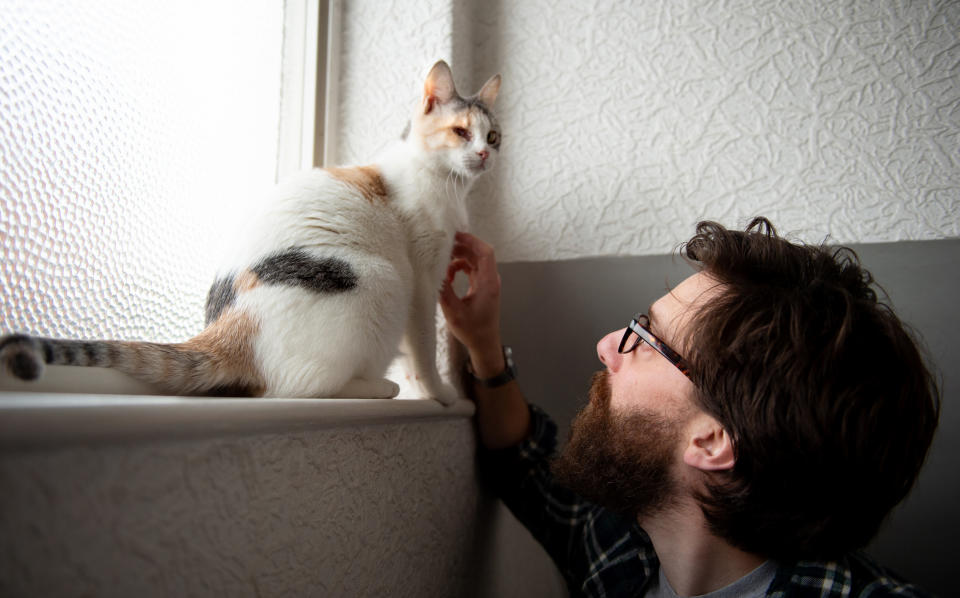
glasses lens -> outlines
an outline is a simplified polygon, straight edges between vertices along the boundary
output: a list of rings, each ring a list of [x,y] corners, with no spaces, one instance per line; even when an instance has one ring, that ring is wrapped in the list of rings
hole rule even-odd
[[[688,366],[680,355],[671,349],[650,331],[648,317],[640,313],[628,326],[621,341],[619,348],[619,353],[628,353],[634,350],[641,341],[645,341],[654,349],[674,365],[685,375],[690,376]],[[634,328],[642,330],[641,335],[634,331]]]

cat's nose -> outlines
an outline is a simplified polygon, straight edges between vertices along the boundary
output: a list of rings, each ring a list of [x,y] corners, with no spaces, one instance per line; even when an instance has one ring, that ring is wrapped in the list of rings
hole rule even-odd
[[[478,152],[478,156],[480,157],[481,161],[486,161],[490,154],[490,152],[486,150],[485,150]]]

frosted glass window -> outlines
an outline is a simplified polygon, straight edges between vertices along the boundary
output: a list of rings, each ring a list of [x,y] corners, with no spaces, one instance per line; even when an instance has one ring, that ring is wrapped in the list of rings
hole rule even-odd
[[[283,2],[262,0],[235,2],[223,0],[144,2],[113,0],[55,2],[48,0],[0,0],[0,293],[3,299],[1,332],[16,331],[77,338],[109,338],[181,341],[203,328],[203,302],[225,243],[244,215],[274,181],[277,165],[283,31]]]

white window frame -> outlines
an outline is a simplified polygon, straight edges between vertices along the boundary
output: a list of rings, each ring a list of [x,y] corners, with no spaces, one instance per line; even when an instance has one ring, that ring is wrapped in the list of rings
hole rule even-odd
[[[340,48],[340,16],[342,12],[342,0],[285,0],[280,126],[276,178],[280,180],[300,170],[323,166],[334,163],[334,141],[336,137],[336,114]]]

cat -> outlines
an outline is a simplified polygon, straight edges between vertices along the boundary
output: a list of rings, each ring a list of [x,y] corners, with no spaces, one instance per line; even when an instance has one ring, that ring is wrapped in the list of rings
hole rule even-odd
[[[39,378],[45,364],[112,367],[174,395],[393,398],[400,387],[383,376],[401,348],[415,374],[415,391],[447,405],[455,401],[458,393],[441,379],[436,366],[436,304],[456,231],[468,229],[466,194],[476,177],[492,168],[500,147],[500,129],[492,110],[502,80],[498,74],[488,80],[476,95],[463,98],[457,93],[449,66],[441,59],[427,74],[422,96],[400,140],[371,165],[314,169],[276,186],[265,213],[254,220],[253,232],[210,288],[205,309],[206,329],[178,345],[141,342],[59,340],[16,334],[0,339],[0,361],[13,376],[27,380]]]

